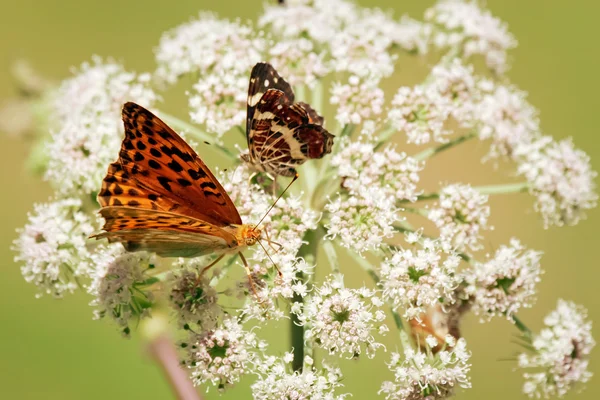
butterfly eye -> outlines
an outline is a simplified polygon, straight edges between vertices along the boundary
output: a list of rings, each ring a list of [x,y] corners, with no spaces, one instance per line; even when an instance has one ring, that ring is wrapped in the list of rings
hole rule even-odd
[[[248,246],[252,246],[256,243],[257,239],[254,237],[247,237],[245,240],[246,245]]]

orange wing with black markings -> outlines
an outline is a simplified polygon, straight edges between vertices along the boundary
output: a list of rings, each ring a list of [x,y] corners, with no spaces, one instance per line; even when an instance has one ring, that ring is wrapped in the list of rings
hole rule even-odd
[[[98,201],[103,208],[99,211],[105,220],[104,232],[94,236],[98,238],[106,238],[111,242],[121,242],[129,251],[146,250],[165,256],[182,256],[189,257],[212,253],[220,253],[234,250],[244,245],[243,240],[249,229],[254,231],[251,235],[259,235],[260,231],[243,224],[235,206],[219,182],[190,146],[175,132],[151,112],[132,102],[124,104],[122,115],[125,132],[118,160],[110,165],[98,196]]]
[[[190,146],[175,132],[151,112],[136,104],[129,102],[123,106],[123,120],[125,128],[125,136],[121,148],[118,161],[110,166],[98,198],[102,206],[120,205],[174,212],[205,221],[217,226],[224,226],[242,223],[240,216],[228,195],[215,177]]]

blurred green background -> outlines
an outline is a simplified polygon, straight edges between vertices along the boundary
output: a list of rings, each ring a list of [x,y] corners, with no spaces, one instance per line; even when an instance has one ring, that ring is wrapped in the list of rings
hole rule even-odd
[[[0,283],[0,398],[9,399],[170,399],[172,395],[159,370],[154,366],[137,339],[123,340],[109,321],[93,321],[88,297],[81,293],[58,301],[48,297],[34,299],[35,288],[24,282],[9,247],[15,236],[14,230],[24,224],[34,202],[47,200],[50,189],[24,169],[28,147],[23,142],[0,134],[0,167],[3,191],[0,207],[0,261],[2,268]],[[17,58],[26,58],[46,76],[60,79],[69,75],[69,68],[89,59],[92,54],[115,57],[132,70],[151,71],[154,67],[153,50],[162,32],[195,16],[199,10],[214,10],[224,17],[256,18],[261,9],[263,1],[233,0],[219,2],[183,0],[169,2],[150,0],[59,1],[5,0],[0,3],[0,38],[0,99],[15,95],[8,67]],[[506,21],[519,41],[519,47],[511,53],[513,66],[508,75],[513,82],[530,93],[530,101],[540,109],[543,130],[558,139],[573,136],[576,145],[589,153],[595,170],[600,170],[600,140],[598,136],[598,114],[600,107],[600,51],[598,47],[600,3],[596,1],[488,0],[487,4],[494,15]],[[597,250],[600,243],[596,227],[600,219],[600,211],[594,210],[576,227],[544,230],[528,195],[508,195],[492,198],[492,223],[496,228],[488,237],[489,247],[496,247],[515,235],[531,248],[544,250],[543,266],[545,270],[536,307],[518,314],[535,331],[541,326],[543,316],[554,307],[558,298],[570,299],[588,307],[591,320],[600,321]],[[463,330],[473,354],[472,389],[458,394],[461,399],[503,399],[520,398],[521,378],[512,361],[503,361],[519,349],[509,342],[516,329],[502,320],[482,325],[471,317],[464,322]],[[461,181],[477,185],[507,182],[510,178],[504,171],[478,162],[487,149],[482,144],[471,143],[438,156],[430,163],[424,175],[425,184],[433,190],[440,182]],[[375,398],[380,382],[392,377],[382,363],[387,357],[380,354],[376,360],[344,361],[345,383],[353,399]],[[396,16],[406,12],[418,19],[433,1],[362,0],[361,4],[395,10]],[[401,72],[396,81],[398,85],[415,80],[415,71],[423,67],[423,60],[400,61]],[[279,350],[289,346],[277,328],[286,329],[286,323],[266,330],[265,337]],[[600,399],[599,377],[594,377],[579,399]],[[221,398],[249,398],[248,380]],[[355,285],[368,280],[362,273],[344,271]],[[599,348],[592,356],[591,370],[598,373]],[[393,331],[387,341],[388,349],[394,350]],[[209,166],[223,160],[208,159]],[[172,105],[168,109],[183,107],[184,103]],[[213,391],[207,398],[219,398]]]

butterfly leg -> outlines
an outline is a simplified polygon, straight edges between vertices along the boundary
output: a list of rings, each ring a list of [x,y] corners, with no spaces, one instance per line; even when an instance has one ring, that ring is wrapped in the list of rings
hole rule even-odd
[[[269,245],[269,247],[277,253],[279,251],[284,247],[279,243],[272,241],[270,238],[269,230],[265,228],[263,231],[264,233],[265,231],[266,240]],[[277,249],[272,245],[276,245],[280,247]]]
[[[203,268],[200,274],[200,276],[201,276],[207,271],[221,260],[225,255],[225,254],[220,255],[217,259],[207,266]]]
[[[259,297],[254,281],[252,277],[252,271],[251,271],[247,261],[243,254],[240,251],[238,254],[243,263],[244,267],[246,271],[250,286],[251,289],[258,300],[260,298]]]

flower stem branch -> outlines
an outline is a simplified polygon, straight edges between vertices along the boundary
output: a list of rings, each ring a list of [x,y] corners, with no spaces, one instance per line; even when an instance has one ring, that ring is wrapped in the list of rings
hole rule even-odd
[[[317,80],[311,89],[311,105],[314,110],[322,116],[323,110],[323,98],[324,100],[323,91],[323,84],[321,80]]]
[[[429,148],[413,156],[413,158],[420,161],[425,160],[439,153],[449,149],[469,140],[477,136],[477,132],[472,131],[464,135],[458,137],[448,142],[438,146]]]
[[[386,126],[381,132],[378,137],[378,142],[375,147],[375,149],[378,149],[390,139],[398,130],[395,128],[391,126]]]
[[[302,371],[305,353],[304,326],[300,325],[300,322],[296,314],[291,313],[290,318],[290,326],[291,344],[293,355],[292,367],[294,371]],[[297,255],[305,260],[306,264],[316,265],[317,255],[321,240],[324,234],[324,230],[320,228],[306,232],[303,239],[304,244],[299,250]],[[302,303],[303,299],[300,295],[295,294],[292,300],[295,303]],[[296,278],[304,283],[306,279],[302,273],[297,273]]]
[[[160,117],[170,126],[176,129],[185,131],[199,140],[210,143],[214,148],[231,160],[237,160],[236,155],[224,146],[216,143],[214,143],[215,137],[201,130],[195,126],[187,122],[162,111],[159,111]]]
[[[526,337],[530,337],[531,336],[531,332],[529,328],[515,315],[512,315],[511,317],[516,326]]]
[[[494,185],[480,186],[472,187],[480,193],[485,194],[507,194],[527,192],[530,186],[529,182],[518,182],[520,183],[500,184]],[[417,201],[421,201],[434,200],[439,198],[439,193],[430,193],[417,196]],[[397,203],[399,204],[403,204],[408,202],[408,200],[402,200]]]
[[[144,320],[141,326],[141,332],[146,339],[150,353],[156,362],[161,368],[172,388],[178,400],[202,400],[202,398],[195,388],[186,371],[181,367],[176,349],[168,335],[168,317],[158,312],[151,318]]]

